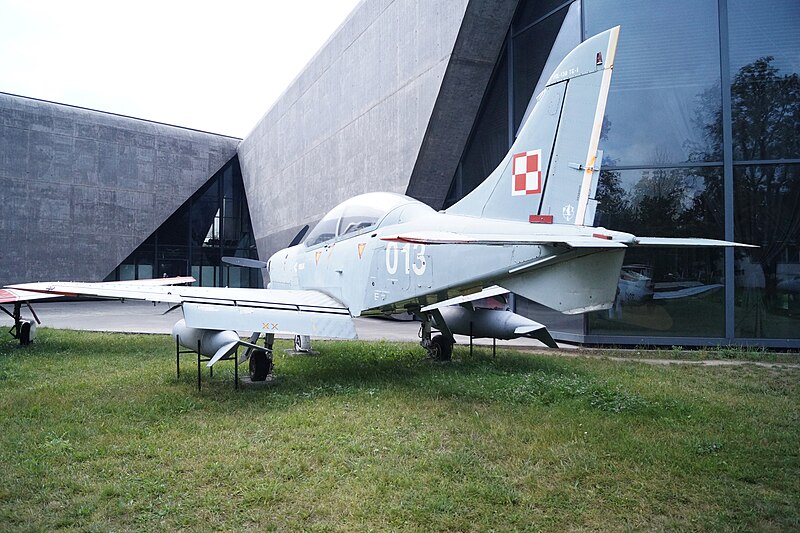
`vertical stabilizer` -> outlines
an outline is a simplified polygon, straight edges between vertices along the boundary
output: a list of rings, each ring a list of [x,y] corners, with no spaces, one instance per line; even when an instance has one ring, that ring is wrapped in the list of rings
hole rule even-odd
[[[453,214],[543,223],[594,225],[594,198],[599,170],[598,145],[613,66],[619,30],[618,25],[585,41],[571,51],[553,72],[513,145],[500,164],[485,181],[445,212]]]

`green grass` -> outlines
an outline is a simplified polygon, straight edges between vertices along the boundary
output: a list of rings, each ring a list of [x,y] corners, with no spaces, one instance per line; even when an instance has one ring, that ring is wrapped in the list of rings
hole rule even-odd
[[[278,345],[276,384],[232,390],[232,362],[222,364],[211,381],[204,370],[203,391],[197,392],[195,366],[186,356],[180,380],[175,379],[174,347],[169,337],[103,334],[42,330],[35,344],[22,350],[6,336],[0,340],[0,531],[109,530],[467,530],[698,530],[783,531],[800,529],[800,370],[743,366],[716,368],[650,365],[500,351],[495,359],[488,350],[455,349],[455,362],[443,364],[424,359],[421,348],[409,343],[316,342],[317,356],[286,356]]]
[[[614,348],[592,349],[578,349],[570,353],[599,357],[618,357],[635,360],[640,359],[652,359],[694,361],[734,361],[745,362],[774,363],[796,365],[800,364],[800,354],[796,352],[783,352],[760,348],[752,348],[736,346],[721,346],[716,348],[694,347],[686,348],[678,345],[667,348]]]

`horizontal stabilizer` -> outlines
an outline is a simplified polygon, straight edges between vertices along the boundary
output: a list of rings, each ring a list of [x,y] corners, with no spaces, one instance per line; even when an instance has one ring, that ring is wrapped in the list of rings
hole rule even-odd
[[[631,245],[634,246],[660,247],[734,247],[757,248],[757,246],[729,241],[700,238],[679,238],[657,237],[636,237]]]
[[[405,242],[417,244],[435,245],[440,244],[504,245],[557,244],[564,244],[573,248],[622,248],[626,247],[625,243],[608,239],[603,236],[572,234],[532,234],[528,235],[512,234],[469,234],[441,231],[418,231],[380,237],[385,241]]]

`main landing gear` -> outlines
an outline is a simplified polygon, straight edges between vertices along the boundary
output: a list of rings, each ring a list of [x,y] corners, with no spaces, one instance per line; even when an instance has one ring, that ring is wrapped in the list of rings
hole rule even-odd
[[[437,309],[423,314],[420,335],[421,339],[420,344],[427,352],[432,359],[439,361],[450,361],[452,356],[453,346],[455,341],[452,333],[446,324],[441,314]],[[432,328],[435,326],[441,333],[432,337]]]
[[[273,360],[273,348],[275,335],[268,332],[265,336],[264,349],[249,348],[245,353],[245,357],[249,355],[249,374],[252,382],[256,382],[265,381],[272,376],[272,372],[274,367]]]
[[[21,318],[21,302],[16,302],[14,305],[13,313],[2,307],[0,309],[7,314],[14,320],[14,324],[9,331],[12,337],[19,340],[20,344],[24,346],[28,345],[36,338],[36,325],[41,323],[36,314],[30,305],[26,303],[33,316],[36,321],[26,320]]]

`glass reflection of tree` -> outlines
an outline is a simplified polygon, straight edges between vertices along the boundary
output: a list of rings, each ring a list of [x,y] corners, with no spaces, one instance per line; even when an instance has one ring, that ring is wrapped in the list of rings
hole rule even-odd
[[[742,335],[764,336],[766,309],[779,307],[778,265],[787,245],[796,242],[800,225],[800,166],[781,164],[757,164],[762,161],[796,157],[800,154],[800,78],[797,73],[782,75],[773,64],[774,57],[766,56],[744,66],[736,73],[731,85],[732,127],[734,160],[754,163],[735,167],[734,183],[736,211],[734,218],[736,240],[761,246],[747,257],[737,259],[737,286],[740,290],[743,313],[739,324]],[[695,121],[703,121],[708,144],[706,149],[721,155],[723,143],[721,110],[715,100],[718,88],[709,90],[699,96],[701,103]],[[710,154],[697,151],[692,156],[698,160],[707,160]],[[708,182],[715,187],[722,187],[721,176]]]

